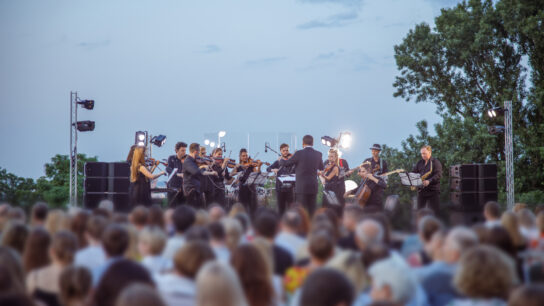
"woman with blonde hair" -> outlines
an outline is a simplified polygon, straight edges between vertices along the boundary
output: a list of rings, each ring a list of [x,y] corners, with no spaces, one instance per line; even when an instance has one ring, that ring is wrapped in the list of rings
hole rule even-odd
[[[197,306],[248,306],[240,281],[234,270],[229,266],[216,261],[212,261],[204,265],[199,272],[196,279],[197,289]]]
[[[163,171],[157,174],[152,173],[156,166],[154,166],[150,171],[145,165],[145,147],[135,147],[131,164],[129,195],[129,201],[132,208],[140,204],[147,206],[151,206],[150,181],[166,173]]]
[[[344,193],[342,188],[344,183],[340,176],[340,169],[338,165],[339,158],[338,151],[334,149],[330,149],[328,155],[328,159],[326,162],[326,166],[324,170],[319,172],[320,178],[323,184],[323,207],[329,207],[334,209],[338,216],[341,216],[343,208],[342,206]],[[335,200],[332,199],[333,194],[336,198],[336,202],[330,202]]]
[[[514,212],[507,211],[502,214],[501,221],[502,226],[505,228],[510,236],[515,247],[519,251],[523,251],[527,246],[527,242],[521,233],[517,215]]]

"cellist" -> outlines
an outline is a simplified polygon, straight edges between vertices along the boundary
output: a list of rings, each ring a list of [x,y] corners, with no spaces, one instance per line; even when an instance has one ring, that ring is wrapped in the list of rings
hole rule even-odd
[[[387,186],[385,182],[382,178],[378,176],[374,176],[371,171],[370,163],[363,163],[359,168],[358,174],[361,178],[361,182],[360,186],[356,189],[356,193],[355,197],[360,205],[363,207],[364,212],[371,213],[379,212],[383,211],[383,202],[382,204],[384,190]],[[353,191],[346,193],[347,195]]]

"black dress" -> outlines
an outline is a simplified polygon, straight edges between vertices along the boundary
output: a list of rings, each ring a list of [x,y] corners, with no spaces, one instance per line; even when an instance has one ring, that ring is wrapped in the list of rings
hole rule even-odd
[[[250,217],[254,217],[254,214],[257,208],[257,193],[255,184],[250,185],[246,185],[245,183],[255,168],[252,166],[246,168],[242,166],[238,166],[236,170],[238,172],[242,172],[239,182],[239,197],[238,199],[244,206],[249,213]]]
[[[340,178],[338,174],[325,182],[324,191],[332,191],[335,195],[338,201],[338,204],[330,204],[325,195],[323,197],[323,207],[328,207],[334,209],[337,213],[341,217],[343,208],[341,199],[343,198],[343,188],[342,188],[344,184],[343,179]],[[328,176],[334,170],[334,166],[332,169],[324,173],[325,176]]]
[[[132,208],[138,205],[151,206],[151,200],[150,181],[138,170],[137,178],[135,182],[131,182],[129,189],[129,197],[130,207]]]

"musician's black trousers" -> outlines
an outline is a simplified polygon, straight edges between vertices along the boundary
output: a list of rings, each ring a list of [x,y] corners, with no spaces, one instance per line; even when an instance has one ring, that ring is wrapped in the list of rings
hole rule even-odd
[[[284,214],[285,210],[289,208],[289,206],[294,200],[294,194],[292,189],[284,190],[278,188],[276,190],[278,209],[279,215],[281,216]]]
[[[168,192],[167,197],[168,195],[168,200],[169,206],[173,208],[184,204],[186,199],[183,193],[184,192],[180,190],[179,192]]]
[[[186,194],[186,203],[196,209],[200,209],[204,208],[204,202],[203,202],[201,193],[193,189]]]
[[[314,212],[316,208],[316,194],[305,194],[297,193],[296,196],[296,202],[303,205],[303,206],[307,211],[310,217],[312,217]]]
[[[437,215],[438,217],[440,202],[440,191],[435,191],[437,192],[425,193],[418,193],[417,204],[417,208],[418,210],[422,208],[427,207],[431,208],[434,212],[436,217]]]
[[[251,218],[253,218],[257,207],[257,194],[256,189],[254,185],[252,186],[242,185],[239,189],[239,200],[244,206],[248,211]]]

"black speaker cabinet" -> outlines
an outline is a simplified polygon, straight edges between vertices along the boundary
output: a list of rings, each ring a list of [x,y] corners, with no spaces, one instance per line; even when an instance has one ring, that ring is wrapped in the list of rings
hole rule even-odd
[[[478,177],[481,178],[497,178],[497,165],[495,164],[479,164],[478,173]]]
[[[483,214],[483,212],[475,211],[466,211],[450,210],[449,215],[450,226],[463,225],[470,226],[476,223],[481,223],[485,221]]]
[[[479,166],[476,164],[462,164],[464,165],[458,164],[460,165],[454,165],[450,167],[450,177],[457,178],[477,178],[478,176]]]
[[[119,192],[128,193],[130,182],[128,177],[124,178],[106,177],[86,177],[84,181],[84,188],[85,192]]]
[[[109,200],[113,202],[115,211],[125,212],[129,212],[129,197],[128,193],[103,192],[84,192],[84,204],[85,208],[89,209],[93,209],[98,207],[100,201],[105,200]]]
[[[495,201],[498,199],[498,195],[497,190],[493,192],[451,192],[450,197],[451,203],[453,208],[459,211],[483,211],[483,208],[486,202],[491,201]]]
[[[109,163],[101,162],[86,162],[84,167],[85,171],[84,172],[86,177],[107,177],[108,175]]]
[[[450,188],[452,191],[471,192],[477,192],[478,190],[478,179],[472,178],[451,178],[450,181]]]
[[[117,162],[113,163],[109,163],[109,177],[129,177],[130,175],[130,164],[126,162]]]
[[[478,181],[478,191],[481,192],[495,192],[498,190],[497,179],[496,177],[492,178],[479,178]]]

